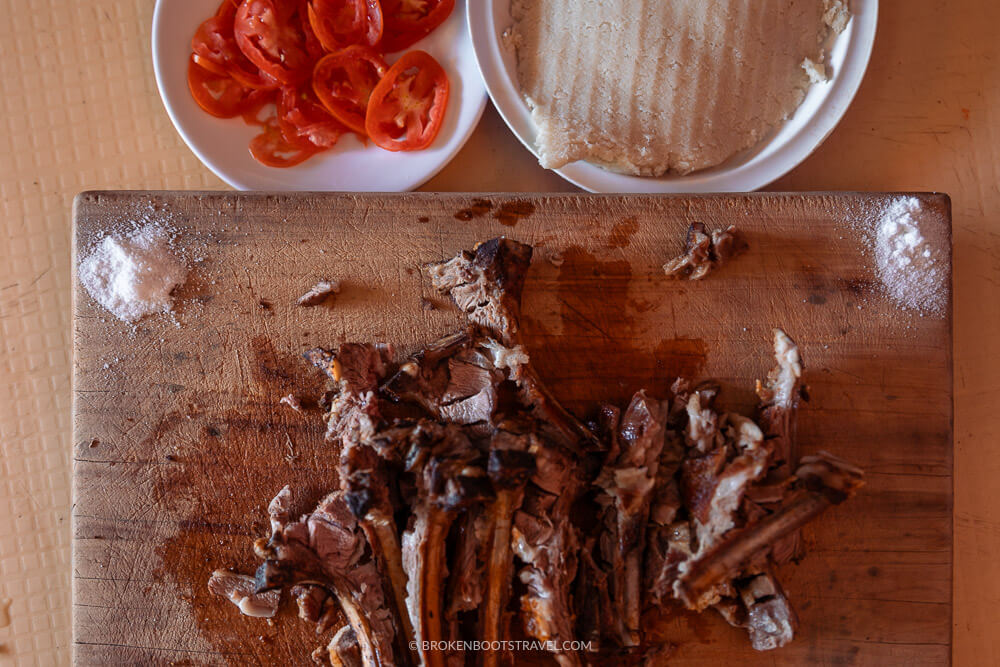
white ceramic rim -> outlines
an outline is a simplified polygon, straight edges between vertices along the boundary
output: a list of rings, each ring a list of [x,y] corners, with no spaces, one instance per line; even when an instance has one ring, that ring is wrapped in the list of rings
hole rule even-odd
[[[221,179],[236,190],[370,191],[391,192],[415,189],[434,176],[449,163],[464,145],[478,124],[486,105],[486,91],[474,60],[466,26],[466,0],[459,0],[451,17],[433,33],[413,47],[429,51],[449,73],[451,96],[443,128],[432,146],[424,150],[407,153],[394,153],[371,146],[365,148],[352,136],[346,135],[334,149],[316,156],[295,167],[280,169],[266,167],[254,161],[246,147],[256,131],[237,119],[216,119],[200,110],[189,95],[186,79],[186,61],[190,40],[199,22],[211,15],[220,0],[156,0],[152,23],[152,58],[157,87],[167,113],[179,135],[200,161]],[[390,54],[390,63],[401,54]]]
[[[795,114],[773,133],[752,148],[735,156],[722,165],[683,176],[641,177],[615,173],[585,162],[575,162],[554,171],[568,181],[590,192],[660,193],[749,192],[763,187],[789,172],[813,152],[835,128],[849,107],[861,84],[873,49],[878,15],[878,0],[850,0],[851,19],[846,29],[835,41],[827,58],[832,77],[828,82],[813,85]],[[510,25],[509,0],[480,0],[470,3],[468,19],[473,48],[489,95],[505,122],[519,140],[536,156],[534,124],[516,83],[516,55],[502,45],[501,34]]]

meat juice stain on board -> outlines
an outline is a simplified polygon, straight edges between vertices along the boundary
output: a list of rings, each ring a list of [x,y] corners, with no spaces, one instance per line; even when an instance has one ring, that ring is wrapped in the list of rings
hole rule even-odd
[[[165,606],[181,603],[192,616],[202,638],[221,654],[234,654],[233,664],[291,664],[330,638],[318,637],[295,619],[294,605],[284,605],[273,623],[243,616],[230,602],[209,592],[206,582],[214,569],[223,568],[252,575],[259,562],[250,548],[254,539],[268,535],[266,508],[269,498],[288,482],[294,482],[301,495],[303,510],[336,484],[335,453],[331,452],[328,471],[312,464],[286,461],[279,435],[287,432],[301,450],[316,450],[323,446],[323,427],[318,410],[302,416],[277,403],[279,397],[273,391],[268,395],[275,400],[235,407],[220,414],[209,414],[207,418],[225,425],[223,429],[204,430],[195,450],[181,457],[175,476],[160,483],[159,495],[197,497],[196,507],[184,513],[166,511],[179,530],[156,549],[162,564],[152,573],[155,580],[176,585],[177,599],[162,599]],[[161,588],[161,595],[174,597],[169,588]]]
[[[627,247],[630,245],[632,237],[638,229],[638,220],[633,217],[621,221],[615,224],[612,228],[606,242],[606,247],[613,249],[619,249]]]
[[[535,207],[533,203],[525,200],[517,200],[503,203],[493,215],[502,225],[512,227],[523,219],[531,216],[535,211]]]
[[[622,259],[599,259],[596,255],[574,245],[562,252],[563,262],[559,267],[555,290],[559,317],[562,325],[560,334],[551,333],[543,320],[526,313],[524,333],[533,363],[559,399],[578,415],[604,400],[624,407],[639,388],[645,388],[658,397],[665,397],[670,384],[679,376],[697,379],[706,364],[707,346],[702,340],[664,338],[659,331],[639,335],[637,319],[654,308],[652,302],[630,296],[630,287],[635,280],[630,262]]]
[[[454,217],[458,220],[467,222],[485,215],[493,208],[492,202],[486,199],[478,198],[473,200],[472,204],[468,207],[460,210],[455,213]]]
[[[259,563],[251,548],[254,538],[267,536],[266,503],[285,483],[294,482],[303,511],[337,483],[337,453],[324,446],[324,426],[318,408],[298,413],[277,401],[289,392],[302,396],[304,404],[311,405],[326,386],[325,377],[296,354],[279,352],[268,338],[261,335],[250,342],[248,353],[240,357],[249,360],[249,373],[258,391],[236,400],[237,405],[224,408],[214,396],[197,397],[199,408],[191,438],[186,438],[167,473],[155,481],[152,495],[160,517],[177,526],[177,534],[163,540],[156,550],[161,562],[153,572],[154,580],[175,585],[176,594],[168,587],[160,589],[164,606],[181,604],[191,613],[203,639],[221,654],[231,654],[237,664],[291,664],[330,638],[317,637],[309,627],[295,621],[294,605],[285,605],[273,622],[242,616],[233,604],[208,592],[207,581],[213,569],[225,568],[251,575]],[[172,413],[162,419],[167,428],[155,429],[159,450],[169,445],[177,419]],[[182,497],[196,500],[183,510],[170,500]],[[293,442],[298,454],[294,459],[288,458],[287,442]]]

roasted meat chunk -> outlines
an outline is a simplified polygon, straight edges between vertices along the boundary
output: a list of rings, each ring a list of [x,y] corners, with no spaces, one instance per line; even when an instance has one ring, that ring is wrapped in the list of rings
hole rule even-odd
[[[281,490],[269,504],[270,535],[253,543],[261,562],[254,577],[218,570],[208,587],[250,616],[274,617],[284,594],[322,639],[312,658],[335,665],[452,667],[471,663],[489,667],[512,661],[507,649],[467,653],[460,639],[496,643],[522,635],[542,642],[558,664],[568,666],[613,662],[660,664],[675,648],[645,633],[641,619],[651,607],[672,613],[694,613],[713,608],[731,624],[745,629],[755,650],[771,650],[792,641],[799,621],[779,577],[779,565],[801,550],[797,535],[803,525],[854,495],[863,484],[862,471],[826,453],[799,457],[795,445],[795,417],[803,392],[803,364],[796,343],[780,329],[774,332],[775,369],[756,387],[760,402],[755,418],[721,410],[721,385],[678,377],[664,398],[640,389],[627,406],[603,405],[584,423],[562,407],[535,372],[520,336],[521,297],[532,254],[531,246],[499,237],[427,268],[433,283],[468,317],[468,327],[397,359],[391,346],[348,342],[333,350],[314,348],[303,356],[327,375],[333,386],[316,404],[325,408],[326,441],[337,466],[337,486],[307,513],[295,508],[291,486]],[[693,225],[685,257],[674,269],[697,279],[739,250],[732,229],[710,235]],[[573,640],[591,641],[595,655],[577,651]]]

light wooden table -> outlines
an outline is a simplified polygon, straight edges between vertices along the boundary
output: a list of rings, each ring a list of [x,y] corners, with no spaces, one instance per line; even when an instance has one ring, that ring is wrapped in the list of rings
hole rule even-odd
[[[70,645],[69,540],[70,492],[70,204],[74,193],[88,188],[157,189],[224,188],[180,142],[158,100],[149,55],[151,0],[0,0],[0,391],[0,624],[5,599],[10,599],[11,624],[0,628],[0,665],[47,665],[68,663]],[[825,144],[798,169],[771,187],[778,190],[936,190],[951,193],[954,208],[955,318],[955,661],[959,664],[1000,664],[1000,507],[996,490],[1000,474],[1000,67],[1000,4],[995,0],[883,0],[873,62],[853,107]],[[454,162],[426,187],[432,190],[572,190],[554,174],[541,170],[490,109],[478,130]]]

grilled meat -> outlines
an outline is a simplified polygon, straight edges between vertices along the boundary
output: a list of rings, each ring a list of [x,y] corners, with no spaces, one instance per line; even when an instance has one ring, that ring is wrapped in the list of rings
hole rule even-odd
[[[747,250],[749,246],[741,234],[732,225],[723,230],[718,230],[708,233],[703,223],[695,222],[690,225],[686,235],[684,250],[682,254],[666,263],[663,268],[667,276],[692,280],[700,280],[733,258]]]
[[[681,577],[673,584],[676,596],[692,609],[699,609],[706,607],[706,596],[717,583],[737,578],[744,567],[760,557],[777,540],[798,529],[833,505],[841,503],[853,495],[863,484],[863,472],[825,453],[811,457],[803,457],[796,473],[797,483],[778,510],[753,524],[727,533],[709,549],[699,552],[693,560],[681,566]]]
[[[336,597],[356,636],[365,665],[408,665],[405,636],[396,621],[390,595],[386,589],[384,577],[375,564],[372,551],[347,502],[343,492],[337,491],[324,498],[312,512],[293,521],[290,514],[291,492],[287,485],[269,505],[271,536],[266,542],[260,541],[256,544],[259,555],[265,559],[256,574],[257,591],[269,590],[292,584],[319,586]],[[314,615],[308,602],[300,602],[300,612],[305,605],[307,614]]]
[[[443,628],[445,579],[447,575],[446,540],[453,522],[461,511],[489,500],[492,493],[485,471],[481,465],[482,454],[458,425],[427,423],[414,428],[406,458],[406,472],[412,476],[416,494],[413,504],[413,514],[403,539],[403,562],[407,577],[407,604],[421,662],[426,665],[462,664],[462,656],[433,648],[447,638]]]
[[[398,364],[389,346],[348,343],[333,351],[312,349],[304,356],[328,375],[335,386],[319,403],[326,408],[327,438],[339,451],[340,487],[306,515],[294,515],[288,486],[269,504],[270,536],[254,544],[263,561],[253,578],[217,571],[208,586],[251,615],[274,616],[283,588],[296,603],[299,615],[323,635],[339,628],[313,658],[336,665],[461,665],[467,661],[463,651],[441,642],[473,638],[489,642],[509,639],[511,617],[520,614],[526,635],[546,643],[560,665],[582,665],[591,659],[570,649],[572,639],[612,643],[601,655],[651,663],[665,658],[673,647],[645,645],[639,621],[644,607],[682,603],[692,610],[715,609],[730,623],[746,629],[754,649],[769,650],[791,642],[798,622],[774,568],[796,550],[795,537],[803,524],[853,495],[863,482],[861,471],[825,453],[795,460],[794,427],[803,367],[795,343],[781,330],[775,330],[776,369],[756,389],[761,402],[756,421],[716,409],[720,386],[678,379],[665,402],[639,391],[625,410],[603,405],[587,426],[561,407],[534,372],[520,339],[520,298],[531,255],[531,247],[501,237],[427,269],[434,284],[468,316],[470,329],[441,338]],[[710,237],[694,229],[686,266],[696,278],[729,256],[737,243],[726,232]],[[484,651],[476,662],[491,667],[504,659],[502,652]]]
[[[652,400],[641,390],[633,399],[621,419],[617,450],[599,474],[596,483],[603,491],[605,497],[597,501],[607,506],[603,516],[607,531],[601,538],[599,545],[603,561],[609,565],[608,583],[621,643],[626,647],[639,645],[639,618],[641,609],[642,569],[650,507],[665,439],[667,409],[658,402]]]
[[[352,627],[348,625],[341,628],[333,637],[326,648],[331,667],[362,667],[364,664],[360,647],[357,637]]]

